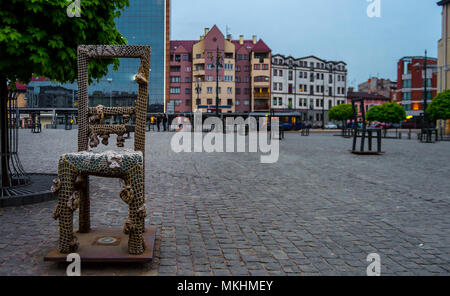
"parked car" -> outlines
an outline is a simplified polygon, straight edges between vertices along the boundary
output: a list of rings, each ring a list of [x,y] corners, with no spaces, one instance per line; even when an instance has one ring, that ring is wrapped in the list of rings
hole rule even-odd
[[[387,129],[392,128],[392,125],[387,123],[379,123],[375,125],[376,128],[380,128]]]
[[[325,129],[338,129],[338,126],[335,124],[330,122],[325,125]]]

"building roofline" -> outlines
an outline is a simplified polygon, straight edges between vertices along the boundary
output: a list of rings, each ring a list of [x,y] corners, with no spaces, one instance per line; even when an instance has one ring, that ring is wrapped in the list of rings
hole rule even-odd
[[[404,57],[403,57],[399,60],[410,59],[425,59],[425,56],[406,56]],[[439,59],[432,57],[427,57],[427,60],[431,60],[435,61],[433,60],[437,61]],[[448,0],[449,2],[450,4],[450,0]]]
[[[314,58],[325,63],[342,64],[348,65],[343,61],[336,61],[326,60],[316,57],[318,56],[311,55],[303,57],[297,58],[295,58],[289,55],[290,56],[286,56],[282,54],[277,53],[277,54],[272,55],[272,57],[277,57],[275,56],[281,57],[285,59],[290,59],[290,58],[296,61],[297,61],[309,58]]]
[[[438,2],[437,5],[442,6],[450,3],[450,0],[442,0]]]

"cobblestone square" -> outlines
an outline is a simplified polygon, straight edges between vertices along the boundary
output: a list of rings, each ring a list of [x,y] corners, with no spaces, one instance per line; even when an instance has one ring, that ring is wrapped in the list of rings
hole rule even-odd
[[[82,264],[82,275],[366,275],[368,253],[377,253],[381,256],[381,275],[450,275],[450,141],[424,145],[415,140],[383,140],[384,156],[357,156],[350,153],[351,140],[327,134],[313,134],[309,137],[302,137],[297,133],[286,133],[286,139],[280,143],[280,158],[276,164],[261,164],[258,153],[173,153],[170,147],[171,133],[147,133],[146,173],[147,224],[157,228],[157,237],[152,264]],[[66,264],[43,262],[43,256],[57,244],[58,223],[50,217],[56,204],[56,200],[38,204],[0,209],[0,275],[65,275]],[[26,170],[31,173],[56,173],[58,159],[61,154],[76,151],[77,131],[45,130],[39,135],[20,130],[20,157]],[[119,199],[120,184],[117,179],[91,178],[92,227],[122,227],[128,207]]]

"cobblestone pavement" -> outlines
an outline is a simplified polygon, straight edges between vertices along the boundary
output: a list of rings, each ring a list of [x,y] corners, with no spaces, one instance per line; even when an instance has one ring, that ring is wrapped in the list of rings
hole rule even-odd
[[[171,133],[152,133],[147,136],[146,182],[148,215],[146,224],[158,227],[154,259],[151,264],[82,264],[83,275],[366,275],[367,255],[374,252],[381,255],[381,271],[383,275],[450,275],[450,143],[421,144],[414,140],[387,140],[382,144],[386,155],[365,157],[349,154],[351,140],[329,135],[312,134],[309,138],[288,132],[282,143],[279,162],[275,164],[260,164],[260,154],[199,153],[175,154],[170,149]],[[57,201],[50,202],[13,208],[0,209],[0,275],[64,275],[66,264],[43,263],[43,255],[57,244],[57,222],[50,217]],[[20,134],[21,158],[25,169],[31,172],[56,172],[59,154],[76,150],[76,131],[44,130],[42,134],[34,134],[24,131]],[[121,227],[128,208],[118,197],[120,186],[118,180],[93,178],[91,184],[92,206],[92,225]]]

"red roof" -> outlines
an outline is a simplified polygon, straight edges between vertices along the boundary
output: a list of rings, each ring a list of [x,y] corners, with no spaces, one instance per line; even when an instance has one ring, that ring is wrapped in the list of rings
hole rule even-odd
[[[349,99],[356,98],[374,99],[385,100],[391,100],[389,97],[385,97],[381,95],[375,93],[359,92],[348,92],[348,97]]]
[[[181,41],[175,40],[177,41],[171,41],[170,44],[170,49],[171,51],[175,51],[179,46],[183,46],[188,52],[192,52],[193,48],[193,45],[200,41],[189,40]]]
[[[263,52],[269,52],[272,50],[263,42],[265,41],[260,40],[255,44],[254,45],[252,40],[244,40],[244,44],[242,45],[241,45],[239,40],[232,40],[232,42],[235,46],[237,51],[242,47],[248,48],[252,51]]]

